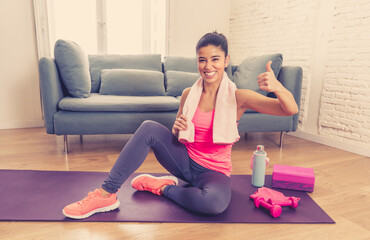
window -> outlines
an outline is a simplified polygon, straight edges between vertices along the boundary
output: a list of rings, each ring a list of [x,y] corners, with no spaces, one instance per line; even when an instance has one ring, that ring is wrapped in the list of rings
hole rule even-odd
[[[46,56],[53,56],[53,48],[56,40],[61,39],[66,39],[73,40],[83,48],[87,54],[127,54],[160,53],[163,58],[166,54],[166,11],[168,0],[98,0],[94,1],[90,0],[34,0],[36,26],[39,54],[39,58]]]
[[[141,53],[145,51],[144,40],[145,33],[144,32],[146,29],[143,24],[146,19],[143,19],[146,17],[144,13],[145,10],[143,5],[143,1],[119,0],[108,0],[106,5],[107,19],[107,51],[109,54],[120,53],[130,53],[128,54],[137,53]],[[138,26],[142,26],[141,28]]]
[[[59,39],[67,39],[75,41],[78,44],[88,53],[97,53],[97,13],[95,1],[87,0],[49,0],[48,3],[50,30],[51,49],[53,49],[54,43]]]

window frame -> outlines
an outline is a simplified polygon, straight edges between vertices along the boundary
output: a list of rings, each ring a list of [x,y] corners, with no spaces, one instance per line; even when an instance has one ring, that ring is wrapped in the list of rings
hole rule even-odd
[[[55,26],[53,19],[53,0],[33,0],[35,21],[37,44],[38,58],[47,57],[53,57],[52,49],[55,42],[56,41],[54,32]],[[168,45],[169,27],[169,10],[170,0],[143,0],[143,12],[144,10],[143,19],[143,44],[142,48],[144,53],[150,53],[158,49],[162,49],[159,46],[160,42],[157,38],[156,34],[152,34],[151,23],[153,19],[153,12],[160,1],[165,1],[165,21],[163,41],[164,51],[162,58],[168,54],[169,44]],[[97,17],[96,21],[97,33],[97,54],[107,54],[108,50],[107,41],[107,15],[106,0],[96,0],[96,5]]]

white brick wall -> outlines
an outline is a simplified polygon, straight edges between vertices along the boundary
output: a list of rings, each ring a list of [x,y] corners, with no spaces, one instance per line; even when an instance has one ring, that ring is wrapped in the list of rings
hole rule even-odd
[[[334,1],[333,24],[329,36],[323,88],[321,103],[319,123],[320,134],[334,136],[338,139],[355,144],[358,143],[370,144],[370,95],[369,91],[370,83],[370,1],[366,0],[349,1],[341,0]]]
[[[369,97],[370,77],[370,0],[349,1],[345,0],[305,0],[231,0],[230,25],[230,32],[229,37],[231,58],[234,64],[239,64],[245,57],[278,52],[283,53],[284,61],[283,65],[294,65],[303,67],[303,82],[300,121],[299,128],[304,131],[306,125],[314,125],[318,134],[353,144],[361,143],[370,145],[370,101]],[[317,113],[317,121],[309,122],[307,114],[312,107]],[[320,96],[321,100],[315,99],[311,96]],[[327,18],[332,21],[321,22]],[[316,95],[309,92],[317,91]]]
[[[313,34],[314,30],[314,18],[316,3],[315,1],[296,0],[272,0],[268,1],[252,0],[231,0],[230,27],[230,35],[229,39],[230,45],[230,53],[233,63],[239,64],[245,57],[278,52],[283,53],[284,65],[301,66],[304,73],[303,80],[301,108],[301,112],[299,120],[301,126],[305,110],[305,97],[312,72],[311,67]]]

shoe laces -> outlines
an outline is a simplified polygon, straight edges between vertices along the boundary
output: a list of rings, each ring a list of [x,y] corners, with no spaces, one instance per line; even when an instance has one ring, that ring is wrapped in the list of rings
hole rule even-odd
[[[83,205],[88,202],[97,197],[93,192],[89,192],[87,196],[85,198],[78,202],[79,205]]]

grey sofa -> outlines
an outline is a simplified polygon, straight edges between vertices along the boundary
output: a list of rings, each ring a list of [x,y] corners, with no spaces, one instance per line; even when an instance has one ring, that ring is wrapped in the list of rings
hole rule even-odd
[[[57,58],[43,58],[39,60],[40,79],[46,130],[48,134],[64,135],[64,153],[68,151],[67,135],[116,134],[133,134],[143,121],[148,120],[157,121],[171,129],[179,106],[180,98],[183,89],[193,84],[198,77],[196,58],[168,57],[162,62],[160,55],[154,54],[146,55],[86,55],[89,74],[88,78],[91,82],[90,88],[85,97],[73,97],[67,87],[68,83],[64,78],[69,77],[61,72],[66,70]],[[277,116],[267,115],[248,110],[241,118],[238,126],[240,133],[257,132],[281,132],[280,145],[282,145],[282,133],[297,130],[298,114],[291,116]],[[264,67],[267,59],[273,59],[273,70],[277,62],[275,58],[282,59],[281,53],[254,58],[249,58],[238,66],[232,65],[225,70],[239,88],[254,88],[247,85],[243,78],[248,78],[248,73],[253,75],[260,74],[242,70],[243,66],[248,66],[248,70],[253,66],[258,64]],[[293,94],[298,106],[300,102],[302,75],[301,67],[283,66],[275,72],[279,81]],[[72,69],[72,75],[77,75],[73,60],[63,59]],[[79,81],[80,76],[72,81]],[[265,93],[270,97],[276,97],[270,94]],[[252,82],[256,82],[255,77]]]

